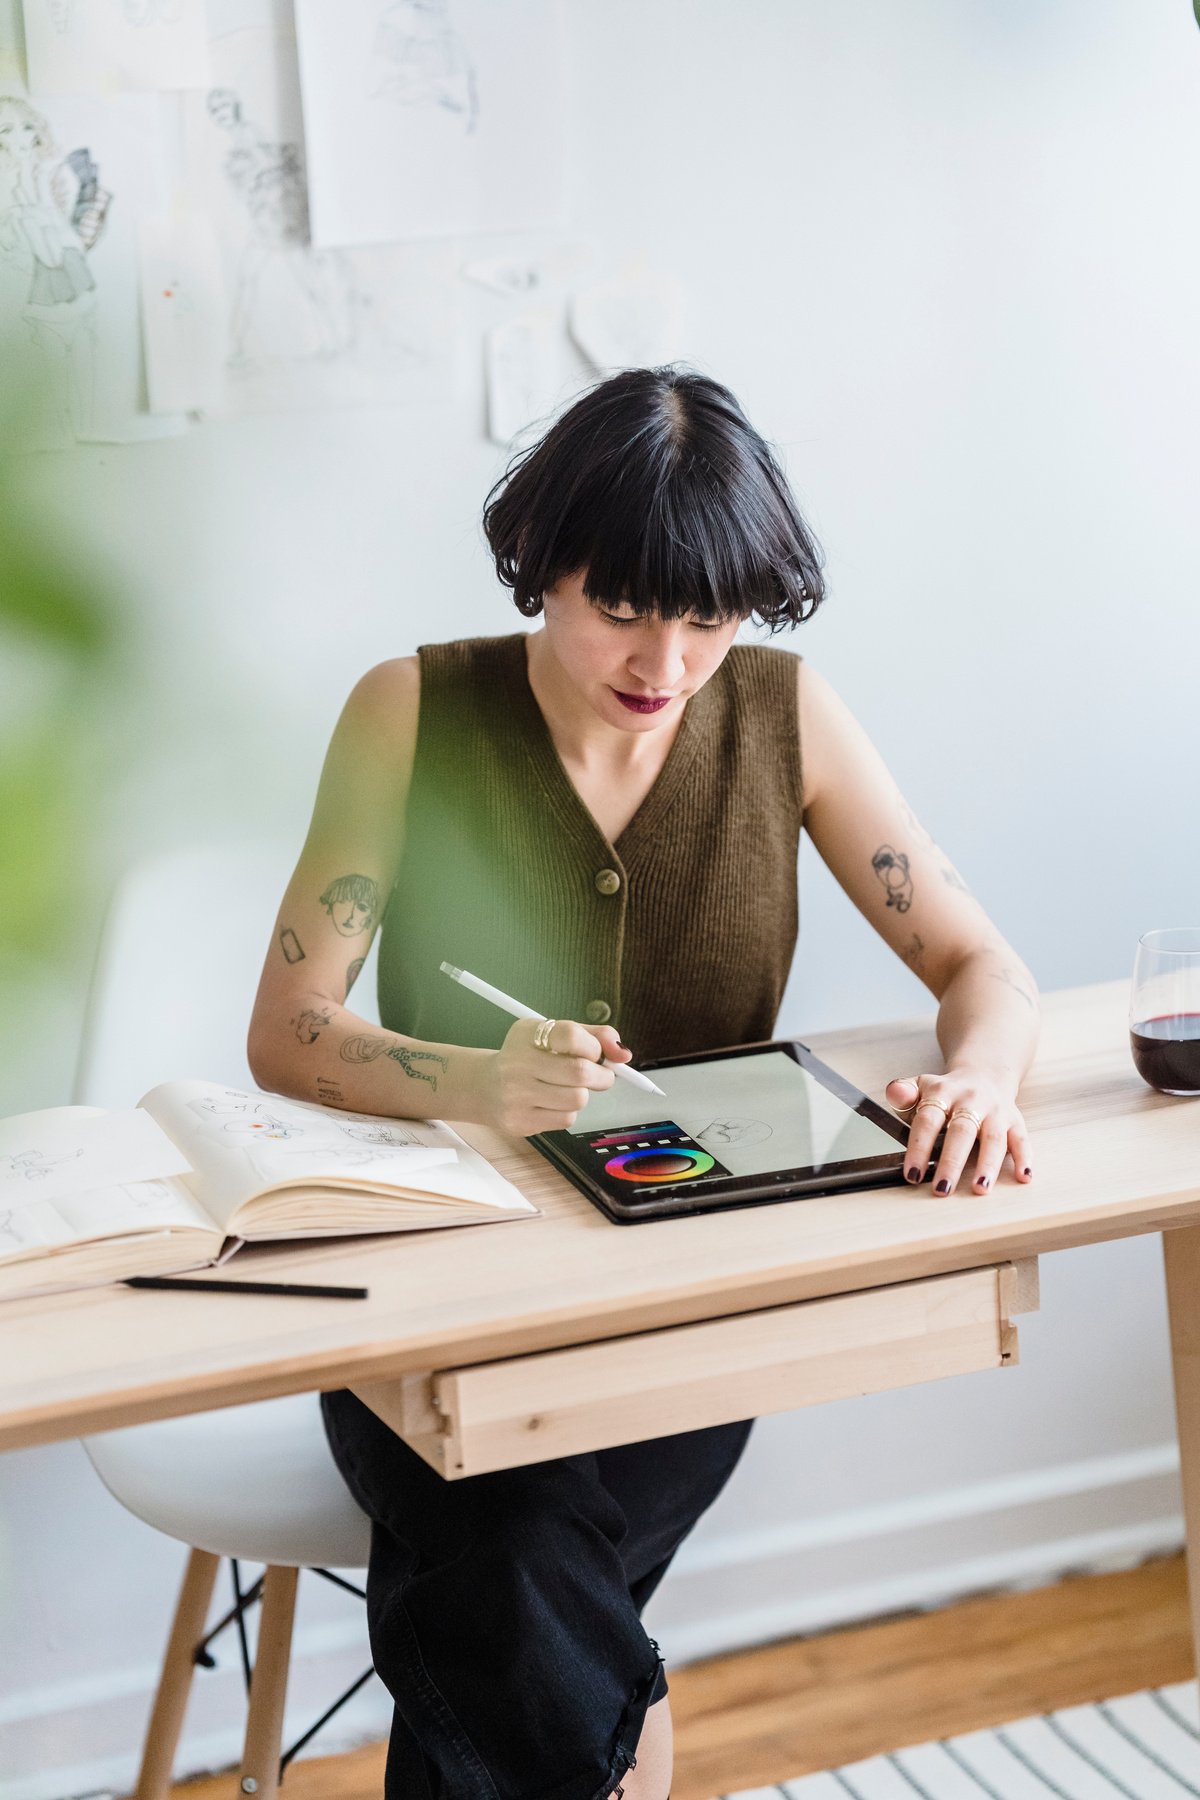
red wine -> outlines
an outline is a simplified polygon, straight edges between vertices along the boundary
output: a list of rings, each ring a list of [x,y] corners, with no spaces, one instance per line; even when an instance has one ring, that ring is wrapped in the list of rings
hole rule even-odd
[[[1150,1085],[1163,1092],[1188,1095],[1200,1095],[1200,1013],[1160,1015],[1132,1026],[1130,1032],[1132,1056],[1139,1075]]]

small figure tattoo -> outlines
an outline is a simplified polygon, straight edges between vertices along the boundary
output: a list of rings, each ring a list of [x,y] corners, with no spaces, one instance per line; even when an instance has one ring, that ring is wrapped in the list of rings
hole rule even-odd
[[[374,880],[362,874],[349,874],[338,878],[329,884],[320,900],[339,933],[344,936],[357,936],[373,928],[378,912],[378,886]]]
[[[872,866],[887,892],[887,907],[894,907],[901,913],[907,912],[911,906],[913,897],[913,886],[909,870],[909,860],[906,854],[897,852],[891,845],[885,844],[879,847],[872,857]]]
[[[305,954],[294,931],[290,928],[284,928],[279,935],[280,944],[286,960],[290,965],[305,959]]]
[[[346,977],[346,997],[348,997],[364,965],[365,958],[356,958],[348,967]]]
[[[304,1009],[295,1020],[295,1035],[302,1043],[311,1044],[316,1042],[322,1028],[332,1023],[332,1016],[328,1009]]]
[[[448,1059],[433,1052],[421,1052],[390,1044],[386,1039],[359,1034],[345,1040],[339,1049],[342,1059],[352,1063],[368,1063],[385,1055],[398,1063],[410,1077],[428,1082],[437,1090],[437,1077],[433,1073],[412,1066],[419,1062],[438,1064],[444,1073],[448,1067]]]

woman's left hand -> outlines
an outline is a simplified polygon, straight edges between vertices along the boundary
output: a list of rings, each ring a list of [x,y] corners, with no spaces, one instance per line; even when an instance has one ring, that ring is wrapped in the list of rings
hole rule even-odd
[[[1032,1179],[1030,1147],[1024,1119],[1017,1106],[1012,1082],[990,1070],[965,1065],[948,1069],[944,1074],[921,1074],[913,1078],[894,1078],[885,1089],[886,1099],[898,1111],[912,1114],[905,1163],[906,1180],[920,1182],[939,1131],[947,1127],[933,1180],[934,1191],[942,1196],[953,1192],[972,1149],[978,1144],[979,1156],[971,1190],[979,1196],[991,1190],[1007,1155],[1011,1153],[1016,1180],[1024,1184]]]

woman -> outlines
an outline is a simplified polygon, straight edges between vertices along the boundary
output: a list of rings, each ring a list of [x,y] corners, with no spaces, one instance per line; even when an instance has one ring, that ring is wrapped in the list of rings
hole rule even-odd
[[[950,1194],[975,1148],[974,1194],[986,1193],[1011,1155],[1018,1181],[1031,1179],[1029,1148],[1015,1094],[1036,1046],[1034,981],[903,800],[881,759],[831,688],[805,662],[768,647],[732,645],[745,616],[779,627],[809,618],[824,593],[815,547],[772,455],[727,390],[696,374],[635,369],[605,381],[568,410],[490,495],[484,522],[498,571],[523,615],[544,617],[536,633],[439,645],[374,667],[354,688],[332,737],[308,838],[280,911],[250,1030],[251,1067],[266,1088],[355,1110],[482,1121],[518,1135],[568,1127],[613,1074],[600,1063],[770,1038],[796,938],[796,855],[801,822],[858,908],[939,999],[938,1032],[947,1067],[893,1080],[886,1097],[912,1117],[906,1175],[917,1182],[946,1123],[934,1186]],[[750,1431],[746,1422],[446,1484],[348,1392],[323,1397],[329,1439],[349,1485],[375,1522],[367,1595],[375,1662],[397,1702],[386,1777],[390,1800],[665,1800],[671,1780],[671,1731],[664,1673],[639,1616],[684,1536],[727,1481]],[[443,959],[471,969],[555,1019],[547,1046],[438,972]],[[379,1030],[344,1006],[380,919]]]

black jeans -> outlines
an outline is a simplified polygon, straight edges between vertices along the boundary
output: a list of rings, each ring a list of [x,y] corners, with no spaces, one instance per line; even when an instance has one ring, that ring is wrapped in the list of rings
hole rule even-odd
[[[640,1615],[689,1529],[723,1489],[746,1443],[749,1421],[447,1482],[348,1391],[322,1396],[327,1436],[346,1483],[373,1522],[366,1604],[374,1664],[396,1702],[386,1770],[385,1800],[605,1800],[631,1765],[647,1708],[668,1691],[658,1648],[641,1626]]]

